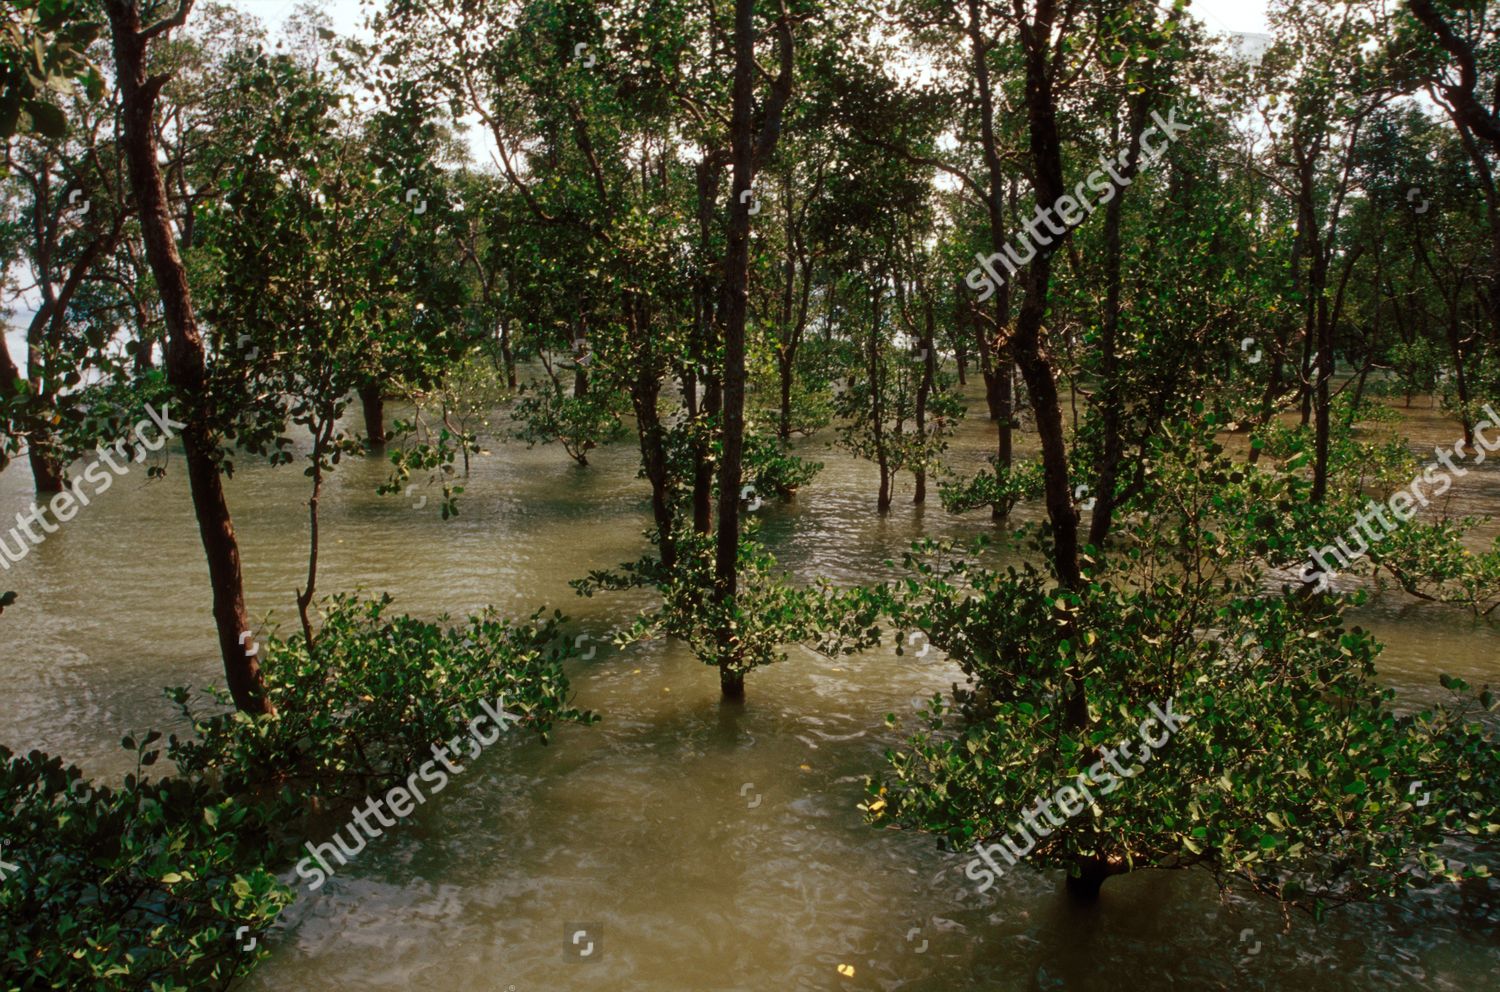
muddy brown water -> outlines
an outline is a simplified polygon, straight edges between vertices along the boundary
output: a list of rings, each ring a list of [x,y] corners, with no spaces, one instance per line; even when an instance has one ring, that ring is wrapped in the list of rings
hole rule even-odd
[[[1218,891],[1196,873],[1146,873],[1110,881],[1098,906],[1080,910],[1061,899],[1058,872],[1011,871],[983,896],[961,875],[964,858],[939,851],[929,837],[866,827],[857,808],[864,778],[903,737],[883,724],[885,713],[912,714],[911,698],[947,688],[956,671],[943,661],[884,652],[833,660],[794,647],[787,662],[752,674],[743,710],[720,707],[716,675],[671,640],[604,649],[570,669],[579,704],[602,714],[598,726],[561,728],[552,746],[492,747],[440,796],[370,846],[318,892],[300,891],[269,958],[243,987],[252,990],[446,989],[497,992],[789,990],[1273,990],[1494,989],[1500,968],[1500,912],[1480,893],[1417,894],[1389,906],[1344,909],[1322,924],[1296,919],[1288,932],[1268,905]],[[137,468],[0,578],[21,600],[0,619],[1,741],[16,751],[39,746],[106,778],[124,773],[123,733],[179,726],[161,687],[219,683],[205,569],[178,456],[161,482]],[[376,497],[382,462],[345,462],[324,497],[322,590],[390,591],[407,613],[461,615],[490,603],[516,615],[541,605],[560,607],[593,636],[625,622],[644,601],[627,596],[575,597],[567,581],[641,554],[649,511],[635,448],[627,442],[597,453],[589,470],[574,468],[559,449],[487,440],[454,521],[438,518],[435,493]],[[913,510],[908,476],[888,518],[875,514],[873,469],[829,448],[827,431],[801,444],[827,467],[791,504],[760,509],[767,542],[796,577],[852,582],[878,576],[917,536],[989,533],[986,512],[955,519],[935,505]],[[1500,683],[1500,629],[1390,592],[1365,606],[1357,617],[1386,643],[1380,672],[1412,706],[1435,697],[1438,672]],[[229,488],[254,616],[294,629],[293,593],[305,569],[305,478],[242,459]],[[1500,469],[1485,464],[1455,485],[1453,511],[1490,514],[1500,503]],[[1416,450],[1453,440],[1458,428],[1419,402],[1403,428]],[[972,469],[991,445],[991,426],[979,418],[964,423],[950,460]],[[29,473],[19,466],[0,474],[0,521],[29,505]]]

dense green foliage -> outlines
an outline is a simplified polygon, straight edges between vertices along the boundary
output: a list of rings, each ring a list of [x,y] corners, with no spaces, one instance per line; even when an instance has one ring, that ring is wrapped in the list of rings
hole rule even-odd
[[[188,777],[149,778],[143,769],[160,758],[159,734],[151,733],[138,742],[127,736],[123,746],[138,753],[138,770],[116,788],[88,782],[78,769],[37,751],[20,756],[0,747],[0,810],[3,814],[4,857],[18,866],[0,887],[0,925],[6,937],[0,972],[5,989],[129,989],[190,990],[224,986],[267,952],[250,938],[264,936],[292,896],[268,868],[275,860],[277,822],[271,808],[240,803],[206,782]]]
[[[256,718],[218,705],[206,712],[185,687],[167,693],[191,720],[192,735],[169,737],[164,752],[158,731],[121,743],[137,755],[137,770],[116,788],[87,780],[80,770],[39,752],[16,756],[0,747],[0,854],[20,867],[0,888],[0,929],[7,935],[0,969],[7,989],[72,988],[185,990],[224,986],[267,952],[263,939],[293,895],[277,878],[301,844],[303,826],[314,813],[340,812],[408,775],[434,745],[464,734],[482,699],[518,716],[520,729],[545,741],[555,721],[591,721],[592,715],[571,708],[560,661],[576,652],[562,636],[559,617],[512,623],[484,614],[455,627],[388,613],[389,599],[363,600],[345,596],[328,601],[319,639],[312,651],[300,637],[267,639],[265,673],[278,712]],[[144,771],[166,755],[175,773],[154,780]]]

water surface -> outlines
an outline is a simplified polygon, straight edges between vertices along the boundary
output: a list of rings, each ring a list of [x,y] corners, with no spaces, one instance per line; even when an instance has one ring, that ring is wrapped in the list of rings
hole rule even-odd
[[[883,725],[885,713],[912,714],[911,698],[947,688],[957,671],[943,660],[882,652],[836,660],[793,648],[789,662],[751,674],[744,708],[721,707],[715,674],[674,641],[654,641],[619,651],[607,647],[570,669],[578,704],[603,715],[596,727],[562,727],[551,746],[492,747],[444,793],[374,844],[316,893],[301,893],[269,959],[244,987],[260,992],[430,988],[498,992],[785,990],[1279,990],[1490,989],[1500,968],[1500,912],[1478,892],[1411,897],[1394,906],[1344,910],[1320,926],[1298,918],[1288,932],[1268,905],[1218,894],[1204,875],[1154,872],[1110,881],[1099,906],[1077,910],[1060,897],[1058,872],[1013,871],[982,896],[929,837],[866,827],[857,808],[864,779],[903,738]],[[123,733],[179,725],[160,687],[220,683],[205,567],[178,454],[161,482],[138,468],[0,579],[23,598],[0,619],[0,670],[7,680],[0,739],[14,749],[42,747],[105,777],[124,773]],[[597,452],[581,471],[558,450],[487,439],[454,521],[438,518],[436,493],[376,497],[386,467],[377,461],[343,463],[325,491],[320,590],[391,591],[400,609],[420,616],[459,615],[491,604],[517,616],[543,605],[564,609],[591,635],[624,623],[646,602],[638,596],[575,597],[567,581],[642,554],[649,508],[632,443]],[[917,536],[991,533],[987,511],[954,519],[936,503],[914,510],[907,476],[890,516],[876,515],[874,470],[827,447],[827,431],[801,446],[828,467],[792,504],[759,510],[769,544],[798,579],[855,582],[881,575]],[[1461,613],[1387,593],[1358,615],[1386,644],[1381,673],[1412,706],[1434,698],[1440,670],[1480,683],[1500,681],[1500,632]],[[294,594],[306,568],[305,478],[244,460],[228,486],[254,617],[295,628]],[[1500,505],[1500,472],[1485,464],[1454,486],[1453,512],[1486,513]],[[1452,441],[1457,429],[1419,404],[1406,425],[1414,450]],[[993,442],[983,419],[966,422],[954,444],[953,463],[972,471]],[[30,477],[21,466],[0,474],[0,520],[28,506]],[[583,927],[596,951],[579,961],[568,937]]]

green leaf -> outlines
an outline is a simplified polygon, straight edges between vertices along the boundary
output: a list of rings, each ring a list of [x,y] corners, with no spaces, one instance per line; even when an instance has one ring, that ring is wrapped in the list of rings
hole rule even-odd
[[[36,131],[47,137],[57,139],[66,138],[68,131],[68,124],[66,116],[62,110],[51,104],[38,100],[33,100],[26,103],[25,108]]]

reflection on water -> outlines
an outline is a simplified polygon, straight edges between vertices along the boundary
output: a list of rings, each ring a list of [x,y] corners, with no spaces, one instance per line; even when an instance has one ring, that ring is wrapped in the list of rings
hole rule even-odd
[[[856,808],[864,779],[902,739],[882,719],[955,680],[952,665],[884,650],[856,659],[828,659],[794,648],[787,663],[752,674],[744,708],[721,707],[716,676],[675,642],[657,640],[621,651],[607,646],[571,671],[579,704],[603,715],[597,727],[563,727],[550,747],[491,748],[453,787],[292,908],[274,956],[251,978],[249,989],[653,990],[1040,990],[1229,989],[1491,989],[1500,966],[1500,912],[1473,893],[1414,897],[1396,906],[1346,909],[1320,927],[1299,919],[1289,934],[1265,904],[1218,896],[1204,876],[1157,872],[1110,881],[1100,906],[1078,910],[1060,899],[1058,875],[1013,871],[982,896],[962,878],[962,857],[941,853],[929,837],[867,828]],[[178,726],[161,686],[220,682],[206,577],[179,457],[163,482],[137,469],[0,579],[23,597],[1,620],[0,662],[7,688],[0,741],[13,748],[43,747],[104,776],[125,771],[122,733]],[[567,581],[642,554],[649,509],[632,444],[601,451],[580,471],[559,451],[498,442],[476,462],[456,520],[440,521],[434,499],[374,496],[384,464],[346,461],[325,492],[321,589],[391,591],[407,613],[460,615],[491,603],[511,613],[558,606],[592,634],[626,622],[645,600],[615,595],[579,600]],[[992,531],[985,512],[952,519],[936,504],[913,510],[908,479],[889,518],[874,514],[875,472],[832,450],[822,434],[801,445],[827,468],[790,506],[766,505],[757,515],[782,563],[803,580],[868,581],[923,533],[964,538]],[[294,627],[293,593],[305,569],[305,478],[244,461],[228,488],[243,548],[252,615]],[[1413,702],[1435,697],[1437,672],[1500,682],[1496,630],[1459,612],[1387,594],[1357,616],[1388,645],[1381,672]],[[1487,464],[1456,485],[1453,512],[1494,512],[1500,472]],[[969,421],[954,443],[954,466],[972,471],[993,443],[989,424]],[[1408,426],[1414,448],[1452,441],[1453,425],[1419,408]],[[0,474],[0,520],[28,505],[29,476],[19,468]],[[596,951],[581,961],[568,935],[585,924]]]

